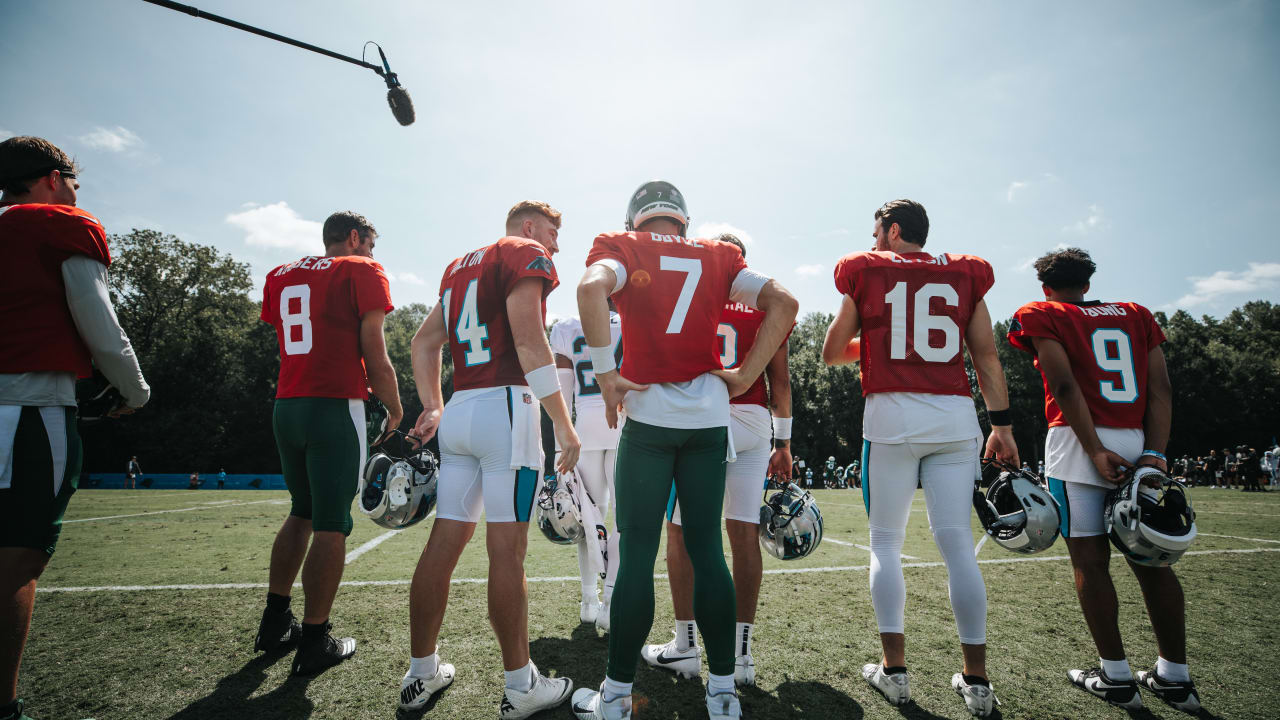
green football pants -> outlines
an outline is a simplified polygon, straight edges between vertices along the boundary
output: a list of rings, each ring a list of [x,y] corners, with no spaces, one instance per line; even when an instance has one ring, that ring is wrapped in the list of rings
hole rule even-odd
[[[349,535],[353,525],[350,509],[357,490],[366,455],[366,430],[363,401],[350,399],[301,397],[276,400],[273,425],[284,478],[292,499],[290,514],[311,521],[313,531],[334,531]]]

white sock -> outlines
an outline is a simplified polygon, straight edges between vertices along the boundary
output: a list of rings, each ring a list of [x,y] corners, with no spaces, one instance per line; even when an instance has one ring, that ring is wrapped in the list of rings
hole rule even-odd
[[[1170,662],[1162,657],[1158,657],[1156,667],[1156,674],[1162,679],[1177,682],[1189,682],[1190,678],[1187,664],[1181,664]]]
[[[686,651],[690,648],[697,645],[697,638],[696,621],[690,620],[675,620],[676,649],[681,652]]]
[[[533,685],[535,671],[531,660],[526,666],[510,671],[504,670],[505,682],[505,687],[521,692],[528,692]]]
[[[602,694],[604,701],[611,702],[620,698],[632,695],[632,682],[624,683],[616,681],[606,676],[602,690]]]
[[[436,673],[438,669],[439,661],[438,652],[425,657],[419,658],[411,657],[410,667],[407,675],[416,677],[427,678],[433,677]]]
[[[733,674],[723,675],[710,674],[709,677],[707,694],[712,695],[735,692],[734,678]]]
[[[1101,668],[1109,679],[1120,681],[1131,680],[1133,677],[1127,658],[1123,658],[1118,660],[1109,660],[1100,658]]]
[[[753,624],[740,622],[736,624],[736,632],[735,636],[738,644],[737,656],[751,655],[751,645]]]

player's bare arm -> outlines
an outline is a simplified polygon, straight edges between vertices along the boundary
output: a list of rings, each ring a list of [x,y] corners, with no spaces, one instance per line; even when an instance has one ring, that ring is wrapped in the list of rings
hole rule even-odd
[[[966,341],[984,400],[989,412],[1007,411],[1010,407],[1006,382],[996,349],[990,315],[984,300],[979,300],[966,330]],[[1020,465],[1016,443],[1013,438],[1011,425],[997,425],[993,423],[992,432],[987,441],[985,456],[995,455],[1000,460],[1016,466]]]
[[[518,281],[506,298],[506,306],[512,334],[520,364],[526,375],[554,365],[553,355],[543,328],[541,311],[542,295],[546,280],[535,277],[528,277]],[[556,465],[557,472],[567,472],[576,466],[581,447],[581,443],[572,425],[571,415],[562,395],[558,390],[538,398],[553,422],[557,443],[561,449]]]
[[[753,345],[739,366],[732,370],[713,371],[726,382],[731,398],[748,390],[764,370],[785,339],[793,324],[799,308],[798,302],[778,281],[770,279],[761,289],[756,302],[757,308],[766,314]]]
[[[370,387],[373,393],[387,409],[387,416],[384,425],[384,432],[378,439],[378,443],[382,442],[391,431],[398,428],[403,417],[403,410],[399,394],[396,374],[386,350],[383,328],[386,313],[377,309],[365,313],[361,320],[360,337],[361,351]]]
[[[411,342],[411,359],[415,383],[423,409],[411,434],[422,442],[429,440],[437,431],[444,405],[441,383],[442,361],[442,349],[448,340],[443,311],[443,303],[436,303],[415,334]]]
[[[1153,450],[1163,454],[1166,450],[1171,426],[1172,402],[1172,388],[1161,346],[1155,346],[1148,352],[1147,400],[1144,418],[1144,450]],[[1163,472],[1168,472],[1167,462],[1162,458],[1152,455],[1143,455],[1136,464],[1155,466]]]
[[[1129,464],[1123,457],[1104,447],[1099,439],[1089,408],[1072,372],[1069,357],[1063,345],[1054,339],[1037,337],[1035,341],[1036,352],[1050,392],[1061,409],[1064,417],[1101,476],[1109,481],[1119,483],[1123,478],[1124,472],[1123,468]]]
[[[851,296],[844,295],[840,309],[827,330],[822,351],[822,358],[825,364],[831,366],[855,363],[860,360],[858,340],[860,329],[860,318],[856,304]]]
[[[775,423],[780,419],[790,421],[792,417],[792,397],[788,361],[788,344],[784,341],[770,360],[766,370],[766,374],[770,395],[770,404]],[[769,459],[768,476],[790,479],[792,474],[792,457],[790,449],[790,439],[774,439],[774,448]]]
[[[577,293],[580,318],[588,347],[608,347],[611,343],[610,320],[608,297],[617,285],[617,277],[613,270],[601,264],[595,264],[588,267],[578,287]],[[595,378],[600,387],[605,406],[606,420],[610,428],[616,428],[619,409],[627,392],[645,390],[648,386],[634,383],[621,376],[616,368],[607,372],[595,371]]]

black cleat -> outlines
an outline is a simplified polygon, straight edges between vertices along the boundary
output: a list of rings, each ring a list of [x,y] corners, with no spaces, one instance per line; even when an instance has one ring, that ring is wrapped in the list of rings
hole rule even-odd
[[[264,611],[254,646],[254,652],[264,651],[269,652],[294,644],[301,638],[302,632],[301,625],[289,609],[280,612]]]
[[[1143,705],[1137,682],[1132,679],[1121,681],[1111,680],[1100,667],[1085,671],[1075,669],[1068,671],[1068,676],[1072,683],[1083,690],[1116,706],[1128,709],[1141,709]]]
[[[299,645],[291,670],[294,675],[314,676],[352,656],[356,649],[356,641],[352,638],[335,639],[330,632],[331,624],[327,622],[324,625],[324,633],[318,640],[304,639]]]
[[[1193,682],[1189,681],[1183,682],[1170,681],[1159,677],[1154,669],[1149,672],[1141,671],[1137,673],[1138,683],[1157,695],[1164,702],[1172,707],[1181,711],[1193,714],[1197,713],[1202,706]]]

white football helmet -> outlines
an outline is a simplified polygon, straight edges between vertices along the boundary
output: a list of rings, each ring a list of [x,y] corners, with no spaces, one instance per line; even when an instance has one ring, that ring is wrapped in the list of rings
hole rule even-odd
[[[438,466],[435,456],[423,447],[403,457],[380,452],[373,454],[367,461],[358,487],[359,509],[377,524],[388,529],[403,529],[419,522],[429,514],[436,503]]]
[[[574,484],[578,482],[574,471],[558,476],[547,476],[537,502],[536,521],[540,530],[547,539],[554,543],[564,545],[574,544],[584,537],[584,529],[581,510],[574,495]]]
[[[762,548],[771,555],[781,560],[792,560],[806,557],[819,546],[823,533],[823,518],[811,494],[792,483],[787,483],[782,490],[770,496],[760,510],[759,537]]]
[[[1131,470],[1123,482],[1108,493],[1104,505],[1104,527],[1114,546],[1131,561],[1137,564],[1155,567],[1169,566],[1178,560],[1197,536],[1195,517],[1185,486],[1154,467],[1141,466]]]
[[[986,476],[997,473],[984,496],[979,486],[975,484],[973,504],[985,531],[999,545],[1011,551],[1023,554],[1033,554],[1048,549],[1058,538],[1060,527],[1060,509],[1056,500],[1040,482],[1038,477],[1030,471],[1016,468],[993,459],[985,459],[983,463]]]

